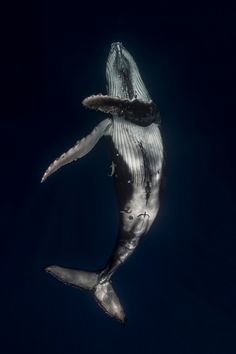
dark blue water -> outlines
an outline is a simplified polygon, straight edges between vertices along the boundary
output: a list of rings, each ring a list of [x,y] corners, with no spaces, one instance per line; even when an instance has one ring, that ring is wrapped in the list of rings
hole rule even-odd
[[[235,64],[235,36],[233,6],[225,8],[207,6],[187,11],[183,8],[149,9],[149,15],[136,15],[132,8],[121,7],[113,3],[113,9],[98,12],[92,8],[82,9],[78,2],[45,1],[38,3],[8,5],[3,25],[1,80],[3,91],[1,109],[1,239],[1,350],[3,354],[24,353],[45,354],[106,353],[231,354],[236,353],[235,333],[236,329],[235,154],[235,107],[233,103]],[[49,163],[90,131],[105,115],[82,108],[81,102],[88,94],[105,93],[105,63],[112,41],[121,41],[134,56],[149,92],[160,108],[162,117],[161,130],[165,144],[167,165],[166,185],[159,216],[145,241],[114,277],[113,283],[127,313],[128,323],[125,328],[104,314],[89,294],[61,284],[42,271],[45,266],[55,264],[78,268],[97,269],[104,265],[114,245],[118,223],[118,215],[112,179],[108,177],[110,162],[109,152],[105,141],[101,141],[91,153],[78,162],[64,168],[41,185],[39,180]]]

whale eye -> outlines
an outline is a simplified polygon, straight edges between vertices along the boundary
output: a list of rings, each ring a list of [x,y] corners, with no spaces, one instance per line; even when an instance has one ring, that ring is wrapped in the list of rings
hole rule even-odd
[[[133,216],[131,214],[129,217],[129,220],[132,220],[133,218]]]

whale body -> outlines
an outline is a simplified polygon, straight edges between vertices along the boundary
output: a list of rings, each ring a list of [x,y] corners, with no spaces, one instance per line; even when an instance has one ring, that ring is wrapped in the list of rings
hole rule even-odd
[[[101,137],[106,136],[110,139],[112,154],[112,170],[119,207],[120,217],[118,235],[115,247],[104,269],[94,272],[82,270],[76,270],[54,265],[47,267],[45,270],[64,283],[80,288],[89,290],[106,313],[124,323],[126,319],[126,315],[118,297],[113,288],[111,277],[118,268],[133,252],[147,233],[156,217],[160,206],[160,193],[163,170],[163,163],[164,157],[162,140],[158,124],[160,116],[158,108],[152,100],[143,82],[134,59],[120,42],[112,43],[106,66],[107,95],[93,95],[83,100],[83,106],[109,114],[108,118],[99,123],[89,135],[79,141],[70,149],[51,164],[43,176],[42,181],[61,167],[84,156],[94,147]]]

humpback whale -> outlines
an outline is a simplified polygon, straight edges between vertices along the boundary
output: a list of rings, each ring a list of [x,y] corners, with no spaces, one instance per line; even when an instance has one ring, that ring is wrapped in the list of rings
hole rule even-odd
[[[160,193],[163,170],[163,146],[159,126],[160,113],[158,108],[151,98],[143,82],[136,64],[132,56],[120,42],[112,43],[106,65],[107,95],[93,95],[84,99],[82,103],[85,107],[106,113],[108,117],[98,124],[89,135],[81,139],[70,149],[64,153],[49,166],[42,178],[43,183],[49,176],[63,166],[84,156],[97,144],[101,137],[105,136],[109,138],[112,154],[112,174],[114,179],[120,213],[118,234],[116,244],[107,263],[103,269],[94,272],[85,270],[71,269],[55,265],[48,266],[45,270],[53,276],[66,284],[86,290],[93,294],[97,302],[107,314],[124,323],[127,319],[121,303],[112,285],[112,276],[118,268],[134,251],[149,230],[159,210],[160,204]]]

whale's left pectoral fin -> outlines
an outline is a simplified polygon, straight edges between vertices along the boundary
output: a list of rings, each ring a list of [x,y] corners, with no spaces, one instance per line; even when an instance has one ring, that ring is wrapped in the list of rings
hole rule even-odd
[[[44,174],[42,178],[41,182],[45,181],[48,177],[56,171],[63,166],[84,156],[93,149],[93,148],[97,143],[101,137],[107,133],[112,124],[111,119],[105,119],[97,125],[89,135],[83,138],[76,143],[73,147],[63,154],[52,163],[50,165]]]

